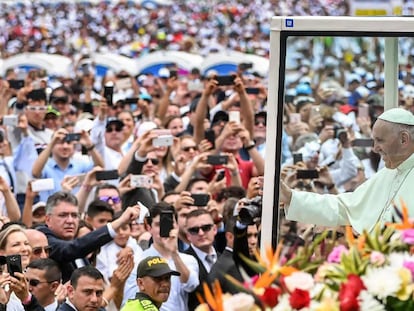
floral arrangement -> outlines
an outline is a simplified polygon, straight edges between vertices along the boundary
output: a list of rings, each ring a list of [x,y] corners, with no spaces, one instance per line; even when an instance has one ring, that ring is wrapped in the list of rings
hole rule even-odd
[[[296,249],[294,256],[289,259],[280,258],[282,243],[275,252],[267,250],[265,258],[256,253],[257,262],[244,258],[249,265],[259,274],[252,278],[245,277],[246,281],[242,284],[227,276],[241,291],[237,295],[223,294],[218,281],[214,283],[211,290],[207,284],[203,284],[205,296],[198,299],[203,303],[195,310],[234,311],[254,311],[258,310],[287,311],[295,310],[336,311],[378,311],[393,310],[398,311],[414,310],[414,222],[408,218],[408,209],[402,201],[402,212],[395,208],[402,223],[389,223],[382,230],[378,225],[372,233],[365,232],[355,239],[350,227],[346,228],[346,245],[337,245],[334,238],[328,241],[326,233]],[[322,247],[327,253],[320,252]]]

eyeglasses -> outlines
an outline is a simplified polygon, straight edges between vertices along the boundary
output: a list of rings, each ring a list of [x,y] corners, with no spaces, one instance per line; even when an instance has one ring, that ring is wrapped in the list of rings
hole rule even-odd
[[[106,128],[106,132],[109,133],[114,132],[112,131],[121,132],[123,129],[123,127],[117,126],[116,127],[112,127]]]
[[[257,126],[261,124],[264,126],[266,126],[266,120],[255,120],[255,125]]]
[[[79,213],[61,213],[57,214],[53,214],[59,218],[64,219],[66,219],[70,217],[74,219],[76,219],[80,218],[80,217]]]
[[[103,201],[107,203],[110,201],[108,200],[113,200],[111,201],[115,204],[117,204],[121,202],[121,198],[118,196],[99,196],[99,200]]]
[[[208,224],[200,226],[199,226],[188,228],[187,231],[192,235],[196,235],[198,234],[200,229],[205,233],[208,232],[213,228],[214,224]]]
[[[40,256],[44,251],[48,256],[52,248],[49,246],[45,246],[47,247],[35,247],[32,249],[32,253],[37,256]]]
[[[26,108],[28,111],[32,111],[32,112],[36,111],[43,112],[47,111],[47,107],[45,106],[26,106]]]
[[[49,283],[49,284],[53,282],[57,281],[59,280],[47,281],[42,281],[35,279],[27,279],[27,283],[28,282],[30,286],[35,287],[39,285],[40,284],[45,283]]]
[[[155,158],[147,158],[144,162],[144,164],[146,164],[150,161],[151,161],[153,165],[158,165],[159,163],[159,159]]]
[[[198,147],[196,146],[188,146],[186,147],[182,147],[181,150],[187,152],[191,150],[197,151],[198,149]]]

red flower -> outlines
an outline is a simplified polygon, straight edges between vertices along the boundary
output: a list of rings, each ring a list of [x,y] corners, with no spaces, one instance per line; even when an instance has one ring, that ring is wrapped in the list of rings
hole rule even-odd
[[[309,292],[307,291],[296,288],[291,294],[289,298],[289,302],[292,308],[298,310],[309,306],[311,301]]]
[[[281,295],[281,290],[279,287],[273,286],[271,287],[269,287],[265,288],[265,292],[264,293],[260,298],[261,301],[267,306],[272,308],[276,306],[278,304],[278,300],[280,293]]]
[[[340,310],[343,311],[359,311],[359,303],[357,297],[354,297],[350,295],[347,296],[340,299]]]
[[[359,311],[359,303],[357,298],[361,290],[366,288],[365,287],[361,279],[358,275],[350,274],[348,278],[347,282],[342,283],[339,291],[340,309],[342,311]]]

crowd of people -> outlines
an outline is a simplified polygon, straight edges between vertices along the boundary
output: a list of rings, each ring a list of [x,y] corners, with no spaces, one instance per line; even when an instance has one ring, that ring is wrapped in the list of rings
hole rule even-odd
[[[164,1],[153,1],[151,5],[140,5],[138,1],[23,1],[0,3],[0,42],[2,58],[25,51],[62,54],[71,57],[77,52],[86,53],[109,51],[130,56],[136,56],[146,52],[160,49],[175,50],[182,49],[199,53],[207,53],[212,49],[231,49],[263,55],[268,55],[269,44],[268,39],[270,26],[269,21],[273,15],[349,15],[346,1],[332,1],[314,0],[301,3],[297,1],[243,1],[239,0],[225,1],[189,1],[170,1],[171,5],[153,5]]]
[[[267,104],[266,78],[251,71],[250,63],[240,63],[236,72],[224,77],[213,71],[203,76],[197,67],[182,77],[174,67],[162,68],[158,75],[131,76],[125,71],[107,73],[97,87],[95,71],[75,70],[73,77],[54,77],[60,85],[51,85],[45,70],[32,69],[26,73],[23,82],[19,84],[21,71],[9,69],[0,82],[0,206],[1,210],[0,253],[6,261],[20,254],[21,268],[0,275],[0,306],[15,310],[80,311],[103,308],[111,310],[196,310],[204,283],[218,279],[225,292],[235,293],[238,289],[224,275],[229,275],[243,283],[243,273],[254,274],[242,256],[255,260],[259,247],[266,148]],[[217,4],[213,9],[199,1],[178,2],[170,6],[150,8],[126,2],[115,5],[110,3],[54,2],[39,6],[19,3],[2,4],[2,53],[4,57],[25,51],[69,54],[93,52],[102,49],[123,53],[127,43],[142,42],[139,48],[127,52],[139,54],[162,48],[202,52],[207,48],[234,49],[268,56],[268,20],[274,13],[323,15],[346,14],[342,1],[315,1],[299,6],[297,2],[236,1]],[[370,51],[354,48],[352,60],[335,55],[335,43],[327,50],[319,69],[309,63],[311,47],[322,43],[303,38],[301,52],[304,57],[296,60],[294,75],[287,76],[281,156],[283,188],[282,202],[290,219],[307,221],[296,215],[300,192],[338,195],[353,191],[383,167],[396,168],[379,158],[386,155],[377,143],[382,134],[375,134],[376,146],[371,138],[374,123],[384,110],[382,68],[373,66]],[[282,219],[281,233],[287,246],[284,256],[292,256],[296,246],[326,230],[340,232],[347,221],[345,215],[340,222],[328,221],[318,226]],[[399,107],[406,113],[413,112],[414,89],[411,73],[412,58],[400,67]],[[412,120],[404,115],[403,126],[413,126]],[[393,145],[394,151],[405,149],[403,134],[401,145]],[[380,122],[401,122],[383,115]],[[15,14],[17,5],[23,14]]]

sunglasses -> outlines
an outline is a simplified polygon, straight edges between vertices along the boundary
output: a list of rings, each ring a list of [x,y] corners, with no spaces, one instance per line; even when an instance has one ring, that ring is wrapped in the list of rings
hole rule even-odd
[[[51,250],[51,247],[49,246],[45,246],[47,247],[35,247],[32,249],[32,253],[37,256],[40,256],[44,251],[48,256]]]
[[[112,127],[106,128],[106,132],[108,133],[112,133],[113,131],[120,132],[123,130],[123,127],[117,126],[116,127]]]
[[[146,164],[150,161],[151,161],[153,165],[158,165],[159,163],[159,159],[155,158],[147,158],[144,162],[144,164]]]
[[[266,126],[266,121],[264,120],[255,120],[255,125],[257,126],[261,124],[264,126]]]
[[[36,279],[27,279],[28,282],[30,286],[35,287],[39,285],[40,284],[45,283],[49,283],[49,284],[58,280],[48,281],[40,281]]]
[[[26,106],[26,109],[29,111],[37,111],[42,112],[47,111],[47,107],[45,106]]]
[[[187,152],[189,152],[191,150],[197,151],[198,149],[198,147],[196,146],[190,146],[186,147],[182,147],[181,150]]]
[[[196,235],[198,234],[200,229],[204,232],[203,233],[209,232],[213,227],[215,225],[211,224],[207,224],[205,225],[199,226],[188,228],[187,231],[192,235]]]
[[[113,200],[111,201],[115,204],[117,204],[121,202],[121,198],[118,196],[101,196],[100,195],[99,200],[103,201],[107,203],[110,201],[108,200]]]

